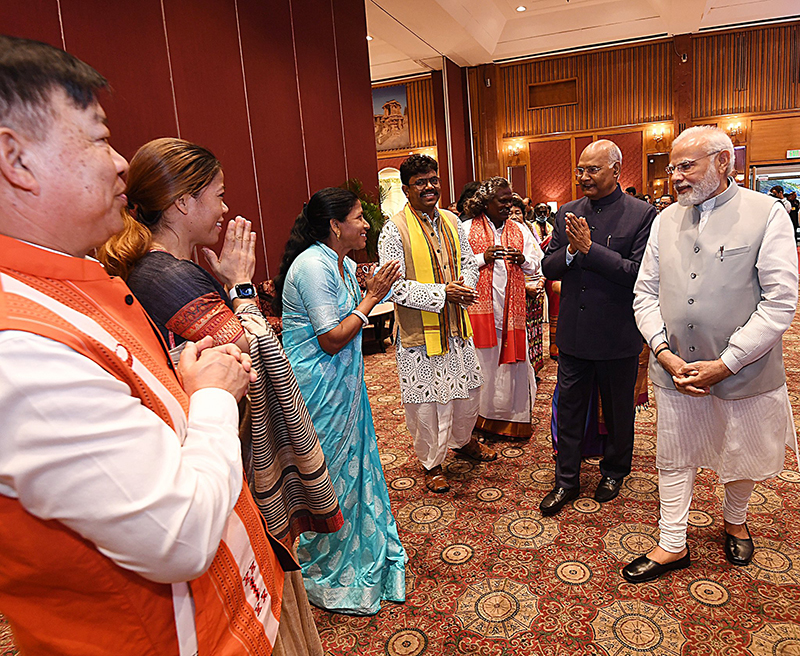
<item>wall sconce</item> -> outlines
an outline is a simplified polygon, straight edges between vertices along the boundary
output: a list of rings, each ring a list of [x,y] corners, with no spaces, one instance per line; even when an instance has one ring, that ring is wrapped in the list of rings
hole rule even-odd
[[[732,139],[742,134],[743,130],[741,123],[737,121],[737,123],[728,125],[727,131],[729,135]]]
[[[653,134],[653,139],[656,144],[660,144],[664,138],[664,127],[654,129]]]
[[[508,146],[508,150],[510,154],[514,156],[518,156],[521,152],[523,146],[521,142],[514,142]]]

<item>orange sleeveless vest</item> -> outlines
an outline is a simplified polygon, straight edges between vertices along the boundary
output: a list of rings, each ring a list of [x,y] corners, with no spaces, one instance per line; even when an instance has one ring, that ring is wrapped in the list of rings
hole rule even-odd
[[[92,544],[57,521],[44,521],[29,514],[17,500],[0,495],[0,610],[9,620],[23,655],[78,654],[85,656],[192,656],[179,644],[171,585],[154,583],[122,568],[98,552]],[[0,288],[0,329],[35,333],[64,344],[93,361],[130,387],[131,394],[180,434],[185,428],[188,401],[147,316],[122,280],[110,278],[98,263],[55,254],[0,235]],[[249,491],[244,484],[213,563],[207,572],[189,584],[195,606],[196,653],[201,656],[270,655],[276,636],[280,615],[284,573],[279,561],[292,563],[291,556],[266,534]],[[100,327],[97,334],[77,328],[68,318],[82,315],[81,326]],[[113,341],[106,343],[96,335],[104,332]]]

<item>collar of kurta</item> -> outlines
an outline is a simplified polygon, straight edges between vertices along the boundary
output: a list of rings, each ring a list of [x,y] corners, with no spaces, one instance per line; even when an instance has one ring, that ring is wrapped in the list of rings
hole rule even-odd
[[[80,258],[58,252],[0,234],[0,264],[13,270],[34,275],[53,279],[81,281],[107,280],[109,275],[98,261],[90,258]]]
[[[739,190],[738,185],[733,178],[728,177],[727,181],[728,185],[726,190],[716,196],[710,198],[695,206],[700,211],[704,211],[722,206],[736,196]]]

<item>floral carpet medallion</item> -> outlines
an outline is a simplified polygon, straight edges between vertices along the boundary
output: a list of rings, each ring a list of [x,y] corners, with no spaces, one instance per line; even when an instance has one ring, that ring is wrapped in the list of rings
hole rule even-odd
[[[800,656],[800,628],[797,624],[777,623],[766,625],[753,634],[750,649],[752,654],[767,654],[777,656]]]
[[[465,629],[475,632],[485,637],[498,638],[509,638],[520,632],[527,631],[536,615],[536,598],[524,584],[506,579],[487,579],[471,586],[457,599],[456,615],[461,621]]]
[[[641,653],[662,656],[679,656],[686,640],[678,620],[670,616],[661,607],[638,601],[619,601],[606,608],[599,609],[598,615],[591,623],[595,633],[595,644],[603,649],[610,656],[628,656],[633,653]]]

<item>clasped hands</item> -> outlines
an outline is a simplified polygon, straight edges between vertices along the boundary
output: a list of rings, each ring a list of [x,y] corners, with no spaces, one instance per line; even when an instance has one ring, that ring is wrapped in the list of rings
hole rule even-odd
[[[675,387],[679,392],[692,396],[709,396],[711,387],[733,374],[721,359],[706,361],[696,361],[688,363],[672,352],[666,350],[658,354],[658,361],[672,377]]]
[[[510,247],[506,248],[499,245],[493,245],[488,247],[484,253],[484,259],[487,264],[491,264],[499,259],[503,259],[512,264],[522,265],[525,261],[524,254],[518,249]]]
[[[256,259],[255,253],[256,237],[250,221],[241,216],[238,216],[228,222],[221,252],[218,258],[212,249],[204,247],[202,251],[215,277],[220,280],[228,291],[238,284],[251,283],[254,274]]]
[[[252,367],[250,355],[243,353],[234,343],[214,347],[212,336],[207,336],[196,342],[188,342],[181,354],[177,370],[184,389],[189,396],[202,388],[217,388],[226,390],[234,396],[238,402],[247,391],[249,384],[257,380],[257,373]]]
[[[458,304],[464,306],[469,306],[475,303],[478,299],[478,295],[476,290],[465,285],[462,276],[456,281],[448,283],[445,288],[446,296],[446,301]]]
[[[572,213],[569,212],[565,214],[565,223],[566,235],[569,242],[568,249],[571,255],[575,255],[579,251],[585,255],[589,252],[592,244],[590,227],[584,217],[577,217]]]

